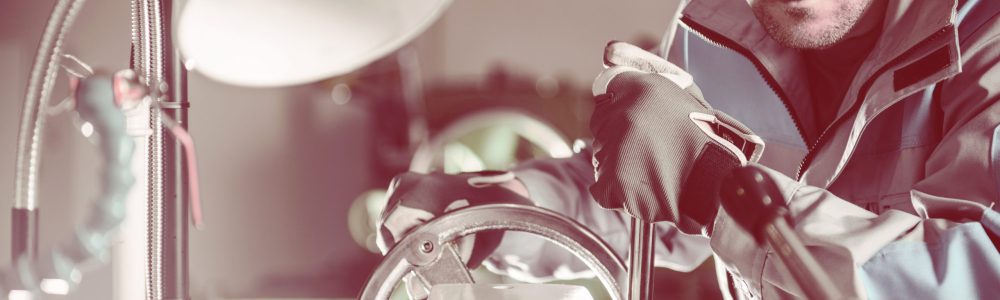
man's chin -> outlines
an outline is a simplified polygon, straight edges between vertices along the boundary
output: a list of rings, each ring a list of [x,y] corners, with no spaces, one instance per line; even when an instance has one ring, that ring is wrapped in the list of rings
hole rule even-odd
[[[841,40],[844,36],[846,32],[841,32],[835,29],[819,30],[802,30],[810,27],[807,25],[790,25],[779,28],[775,26],[766,26],[769,34],[774,40],[783,46],[796,49],[811,50],[819,50],[829,48]]]
[[[794,37],[786,39],[775,40],[780,44],[786,47],[795,49],[806,50],[823,50],[831,47],[839,41],[839,39],[833,39],[810,37]]]

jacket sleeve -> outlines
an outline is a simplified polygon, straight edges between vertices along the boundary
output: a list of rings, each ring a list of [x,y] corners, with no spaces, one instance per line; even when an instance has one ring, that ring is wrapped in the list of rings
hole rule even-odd
[[[579,222],[604,239],[623,260],[627,258],[630,234],[627,216],[622,213],[601,208],[589,195],[588,188],[595,180],[588,150],[568,158],[536,160],[524,163],[515,168],[514,172],[527,188],[531,199],[539,206],[561,213]],[[522,281],[535,282],[572,279],[593,276],[587,266],[567,251],[554,244],[528,234],[517,232],[507,232],[497,251],[483,263],[493,272],[506,275]],[[657,224],[656,266],[687,272],[694,269],[711,255],[707,237],[701,236],[685,235],[670,224]]]
[[[1000,195],[997,182],[1000,178],[1000,102],[1000,49],[996,36],[963,52],[963,72],[941,83],[938,90],[943,124],[941,141],[930,154],[923,168],[925,176],[911,188],[910,196],[918,215],[892,210],[876,215],[821,188],[802,184],[776,171],[771,172],[785,195],[798,232],[809,250],[831,276],[840,290],[855,298],[947,298],[980,299],[1000,294],[1000,256],[994,243],[998,234],[1000,214],[990,208]],[[758,245],[722,211],[714,224],[711,245],[729,271],[739,275],[744,282],[734,284],[752,294],[758,293],[765,299],[804,295],[791,278],[785,274],[783,265],[769,247]]]

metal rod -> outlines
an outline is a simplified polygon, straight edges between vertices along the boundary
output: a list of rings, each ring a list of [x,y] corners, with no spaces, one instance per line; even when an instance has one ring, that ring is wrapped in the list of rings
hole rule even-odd
[[[632,218],[631,223],[631,241],[629,259],[629,272],[628,295],[628,300],[644,300],[653,299],[652,294],[653,264],[653,254],[654,246],[653,239],[655,235],[653,224],[645,222],[636,218]]]
[[[171,134],[163,134],[162,178],[162,211],[161,260],[162,298],[167,299],[190,299],[189,291],[188,238],[188,217],[189,189],[184,151],[180,142]],[[177,122],[181,126],[186,129],[188,124],[187,111],[187,73],[182,63],[179,51],[174,42],[173,16],[180,13],[180,1],[160,0],[162,16],[163,43],[163,57],[164,73],[168,88],[166,102],[161,104],[162,112]]]

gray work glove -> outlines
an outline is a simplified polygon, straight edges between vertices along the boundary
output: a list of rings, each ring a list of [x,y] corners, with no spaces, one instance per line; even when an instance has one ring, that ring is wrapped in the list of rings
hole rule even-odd
[[[590,189],[591,194],[605,208],[623,210],[634,217],[649,222],[670,221],[685,233],[699,233],[715,218],[719,205],[715,197],[720,180],[734,168],[758,159],[763,149],[763,141],[745,126],[729,116],[712,108],[705,100],[689,74],[660,57],[624,42],[613,42],[606,45],[604,61],[607,67],[594,82],[595,106],[590,125],[594,138],[594,159],[596,182]]]
[[[377,245],[384,254],[399,241],[419,226],[450,211],[470,206],[505,203],[534,205],[527,197],[527,190],[516,178],[513,172],[499,171],[485,171],[455,175],[440,173],[425,174],[407,173],[396,176],[392,181],[388,190],[387,203],[378,222]],[[458,241],[458,248],[469,269],[474,269],[499,247],[504,231],[485,231]],[[412,299],[426,299],[426,287],[414,283],[414,278],[408,275],[405,279]]]

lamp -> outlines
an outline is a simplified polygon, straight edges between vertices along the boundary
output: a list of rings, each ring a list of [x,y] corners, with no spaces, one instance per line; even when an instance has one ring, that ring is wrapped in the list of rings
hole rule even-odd
[[[183,10],[177,30],[180,46],[187,68],[195,70],[215,80],[235,85],[259,87],[271,87],[301,84],[352,72],[400,48],[422,32],[435,21],[451,0],[293,0],[283,1],[261,0],[191,0]]]

